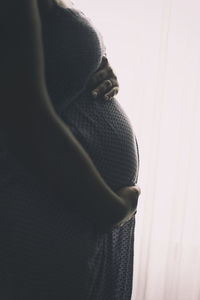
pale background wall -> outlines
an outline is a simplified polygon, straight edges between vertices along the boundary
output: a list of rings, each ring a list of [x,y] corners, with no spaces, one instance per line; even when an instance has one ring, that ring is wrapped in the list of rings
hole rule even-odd
[[[100,30],[104,37],[110,62],[117,74],[121,89],[118,98],[131,120],[134,130],[137,135],[140,147],[141,165],[139,183],[142,189],[137,216],[136,232],[133,295],[132,300],[200,300],[200,195],[199,191],[200,173],[200,144],[199,140],[200,122],[200,2],[196,0],[100,0],[74,0],[75,5],[88,15]]]

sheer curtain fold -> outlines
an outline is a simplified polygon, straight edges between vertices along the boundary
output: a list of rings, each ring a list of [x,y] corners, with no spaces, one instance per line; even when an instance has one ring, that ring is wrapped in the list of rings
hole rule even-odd
[[[200,43],[199,37],[200,20],[197,13],[200,8],[200,4],[196,1],[177,1],[173,0],[159,1],[154,0],[149,2],[143,1],[142,9],[138,0],[134,5],[134,17],[145,16],[142,26],[132,28],[133,32],[138,31],[142,41],[142,52],[145,65],[137,64],[137,70],[143,73],[145,78],[139,77],[140,81],[152,83],[144,85],[142,104],[137,99],[138,109],[141,113],[142,119],[137,118],[137,124],[139,131],[141,160],[140,180],[143,192],[140,201],[140,207],[137,218],[135,248],[135,268],[133,286],[133,299],[140,300],[200,300],[200,220],[198,216],[200,209],[200,195],[198,187],[200,164],[200,143],[199,139],[200,117]],[[137,49],[137,43],[133,37],[133,42]],[[152,48],[156,49],[153,56]]]
[[[199,189],[200,167],[200,58],[200,2],[196,0],[129,0],[121,1],[117,0],[85,1],[78,0],[74,3],[87,14],[101,31],[105,41],[109,60],[117,74],[121,87],[118,99],[129,116],[138,138],[141,160],[139,182],[142,190],[136,220],[134,267],[133,290],[132,300],[200,300],[200,196]]]

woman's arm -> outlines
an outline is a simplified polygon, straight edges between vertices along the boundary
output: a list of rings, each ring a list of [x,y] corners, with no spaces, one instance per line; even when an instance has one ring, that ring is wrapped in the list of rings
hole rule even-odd
[[[5,134],[5,140],[9,148],[21,163],[33,174],[37,177],[39,181],[45,184],[58,200],[65,202],[67,207],[79,212],[93,223],[101,231],[105,231],[124,219],[135,211],[135,206],[121,198],[110,189],[105,183],[101,177],[87,154],[54,110],[46,89],[44,77],[43,54],[40,21],[36,0],[23,0],[19,1],[11,1],[2,4],[7,12],[10,19],[10,23],[6,18],[2,18],[3,34],[6,39],[4,44],[0,51],[3,56],[2,67],[0,73],[1,78],[0,95],[0,115],[1,125]],[[14,12],[10,14],[9,8]]]
[[[85,217],[95,225],[98,230],[105,231],[125,219],[132,214],[135,208],[133,204],[135,200],[133,199],[132,204],[125,201],[112,191],[105,183],[92,162],[90,158],[62,120],[57,116],[55,112],[47,109],[40,109],[31,114],[27,113],[18,123],[13,124],[11,119],[10,125],[7,129],[6,142],[10,149],[16,157],[27,169],[30,173],[34,174],[38,181],[43,184],[48,191],[52,193],[57,200],[66,203],[66,206]],[[44,101],[44,96],[48,102],[48,95],[38,96],[36,98],[40,97],[40,101]],[[35,101],[28,94],[27,101]],[[132,195],[133,198],[137,199],[138,195]]]

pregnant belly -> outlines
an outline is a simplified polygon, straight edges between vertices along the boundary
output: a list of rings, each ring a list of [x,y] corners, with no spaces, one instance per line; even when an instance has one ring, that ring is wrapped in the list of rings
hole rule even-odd
[[[137,181],[139,163],[138,160],[138,152],[136,138],[131,127],[129,120],[116,99],[109,101],[93,101],[85,96],[81,96],[66,109],[60,115],[64,122],[67,124],[74,135],[89,155],[101,175],[107,184],[114,190],[116,190],[124,186],[134,185]]]

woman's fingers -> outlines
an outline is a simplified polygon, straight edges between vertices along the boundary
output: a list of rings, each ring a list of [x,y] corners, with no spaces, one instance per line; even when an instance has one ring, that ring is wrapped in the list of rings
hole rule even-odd
[[[133,185],[135,186],[129,186],[121,188],[117,191],[116,192],[128,205],[131,209],[129,213],[118,225],[118,227],[120,227],[122,226],[134,216],[132,215],[135,215],[137,211],[138,199],[141,192],[140,187],[137,185]]]
[[[110,78],[105,80],[96,88],[91,93],[94,99],[101,96],[108,96],[108,99],[113,93],[113,97],[118,92],[119,88],[118,81],[114,78]]]
[[[132,199],[130,200],[137,199],[141,193],[141,190],[139,186],[137,185],[133,185],[135,186],[130,186],[124,187],[120,189],[116,192],[120,197],[127,199]]]
[[[108,59],[104,56],[103,56],[101,64],[99,68],[92,76],[88,82],[86,88],[90,93],[93,98],[93,99],[100,98],[106,100],[112,99],[118,92],[119,90],[119,84],[117,78],[109,64]]]
[[[107,100],[112,100],[115,95],[119,92],[119,87],[116,87],[112,88],[109,92],[105,94],[104,99],[104,100],[109,101]]]
[[[129,188],[132,190],[132,191],[137,193],[138,195],[138,197],[141,193],[141,190],[139,186],[137,185],[135,185]]]
[[[139,196],[141,192],[140,187],[137,185],[133,185],[135,186],[129,186],[122,188],[116,192],[119,196],[129,203],[133,209],[136,209],[138,201]]]
[[[97,71],[93,74],[88,83],[88,87],[93,88],[94,88],[101,84],[104,80],[112,78],[114,79],[118,79],[117,78],[114,73],[112,69],[109,64],[108,59],[104,56],[103,56],[101,64]]]
[[[88,87],[93,88],[98,87],[98,85],[100,85],[104,80],[112,78],[115,78],[115,76],[111,68],[107,65],[101,69],[97,70],[90,79],[89,84],[88,82]]]

